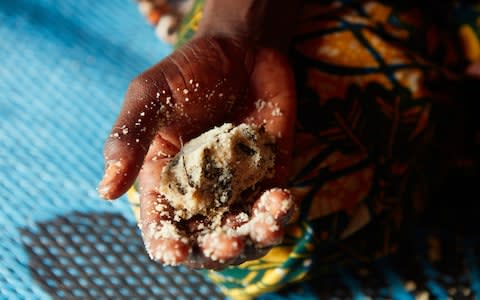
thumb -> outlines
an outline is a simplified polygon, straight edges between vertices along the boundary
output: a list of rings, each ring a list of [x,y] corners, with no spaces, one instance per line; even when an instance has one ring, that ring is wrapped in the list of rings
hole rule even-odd
[[[163,117],[167,113],[164,103],[167,98],[171,97],[171,93],[166,84],[157,81],[153,82],[147,77],[141,75],[132,81],[127,91],[124,104],[118,117],[105,144],[104,150],[105,168],[104,175],[98,187],[98,192],[100,196],[106,199],[113,199],[117,198],[127,191],[135,180],[143,163],[144,158],[159,126]]]
[[[271,49],[261,49],[257,54],[255,67],[251,76],[251,93],[250,97],[255,101],[255,106],[247,118],[247,122],[252,122],[258,124],[265,124],[266,131],[276,138],[277,151],[276,156],[274,186],[278,185],[282,186],[286,184],[289,175],[293,144],[296,113],[296,100],[294,76],[287,58],[279,52]]]

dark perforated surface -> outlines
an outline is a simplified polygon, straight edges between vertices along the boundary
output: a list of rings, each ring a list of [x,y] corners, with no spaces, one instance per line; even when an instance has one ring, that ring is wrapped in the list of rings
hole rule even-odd
[[[145,251],[137,229],[122,216],[115,214],[91,214],[75,213],[44,223],[39,223],[35,230],[27,229],[22,230],[24,244],[29,254],[29,263],[33,277],[52,297],[59,299],[215,299],[224,299],[220,291],[200,274],[182,267],[164,267],[152,262]]]

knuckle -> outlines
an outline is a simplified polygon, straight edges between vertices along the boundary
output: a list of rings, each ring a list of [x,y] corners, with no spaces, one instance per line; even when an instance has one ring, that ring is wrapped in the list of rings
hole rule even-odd
[[[139,96],[144,96],[148,94],[152,88],[152,81],[149,77],[144,74],[141,74],[133,79],[130,83],[128,87],[127,93],[127,97],[130,96],[135,96],[136,99]]]
[[[164,73],[157,67],[156,69],[147,71],[134,78],[130,83],[127,90],[125,98],[125,106],[133,112],[139,113],[143,111],[148,115],[153,116],[153,112],[157,111],[166,102],[167,96],[171,96],[171,92],[167,83]]]

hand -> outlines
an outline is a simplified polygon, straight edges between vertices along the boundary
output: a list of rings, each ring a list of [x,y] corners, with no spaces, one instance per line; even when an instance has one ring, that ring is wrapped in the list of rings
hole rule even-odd
[[[141,209],[140,225],[147,250],[152,258],[166,264],[185,264],[192,267],[219,268],[261,256],[273,245],[277,244],[283,236],[283,229],[296,207],[287,190],[276,188],[285,186],[288,177],[295,115],[295,101],[293,76],[286,58],[274,49],[254,48],[238,40],[210,37],[199,37],[192,40],[159,63],[133,80],[127,92],[122,110],[106,143],[104,153],[106,164],[105,175],[98,189],[101,196],[108,199],[118,198],[131,186],[138,175]],[[264,124],[266,131],[276,137],[277,152],[274,178],[263,184],[265,192],[254,204],[253,215],[248,222],[254,222],[250,231],[241,236],[233,237],[212,233],[204,237],[199,245],[194,245],[188,238],[189,234],[178,222],[174,222],[177,235],[171,238],[158,237],[155,232],[161,229],[165,220],[172,221],[172,209],[167,202],[157,191],[162,169],[179,150],[182,144],[208,130],[226,122],[239,123]],[[235,213],[231,213],[227,223],[237,227]],[[266,224],[265,218],[254,217],[266,214],[274,224]],[[281,206],[285,199],[290,205]]]

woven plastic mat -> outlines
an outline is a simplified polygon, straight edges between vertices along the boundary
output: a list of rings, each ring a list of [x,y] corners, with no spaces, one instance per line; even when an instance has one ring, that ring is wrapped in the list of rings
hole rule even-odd
[[[29,266],[33,277],[49,294],[59,298],[75,297],[79,299],[131,299],[135,298],[150,299],[223,299],[221,294],[199,274],[182,268],[163,267],[157,264],[152,263],[146,254],[138,232],[125,218],[117,214],[102,213],[98,214],[90,213],[75,213],[40,223],[35,230],[29,229],[22,230],[22,238],[25,248],[29,250]]]
[[[121,105],[124,92],[130,80],[137,74],[169,53],[170,49],[155,38],[153,31],[138,13],[136,3],[128,0],[98,1],[0,0],[0,299],[224,299],[218,289],[202,276],[185,268],[173,268],[163,267],[150,261],[147,257],[126,198],[110,203],[99,199],[94,188],[102,173],[102,144]]]
[[[125,198],[112,202],[101,201],[96,194],[95,187],[102,173],[102,144],[121,105],[123,95],[130,79],[165,56],[171,50],[155,38],[153,31],[138,14],[135,2],[127,0],[98,1],[94,0],[0,0],[0,299],[224,299],[220,291],[199,273],[180,267],[164,267],[150,261],[145,252],[132,214]],[[474,299],[480,292],[478,260],[480,245],[478,238],[461,240],[454,236],[438,236],[429,244],[419,244],[402,256],[389,258],[368,266],[361,265],[339,270],[330,276],[298,284],[285,290],[263,296],[263,299],[363,299],[368,297],[379,299],[411,299],[428,297],[442,299]],[[445,240],[444,256],[450,257],[448,264],[432,264],[426,258],[431,247],[436,245]]]

